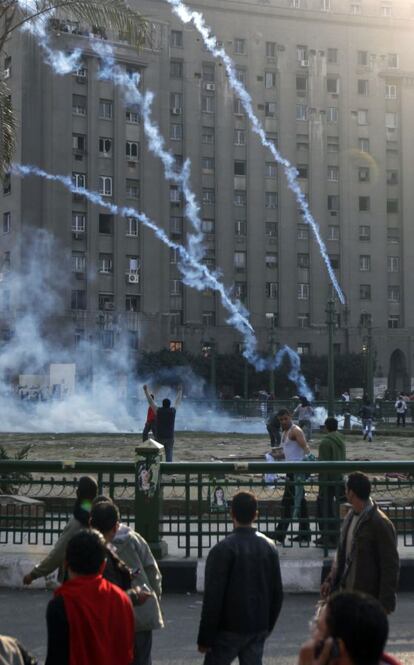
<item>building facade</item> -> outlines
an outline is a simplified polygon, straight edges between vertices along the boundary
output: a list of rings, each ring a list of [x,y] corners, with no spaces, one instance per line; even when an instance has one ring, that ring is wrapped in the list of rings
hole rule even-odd
[[[376,378],[388,380],[391,388],[410,388],[414,357],[414,309],[409,282],[414,263],[414,184],[414,55],[411,44],[414,21],[413,4],[387,0],[260,0],[256,1],[200,0],[193,7],[203,12],[216,37],[235,61],[238,79],[244,82],[268,137],[298,170],[300,179],[347,301],[345,307],[337,302],[336,352],[361,351],[371,338],[376,360]],[[327,353],[326,304],[334,292],[312,232],[300,214],[282,171],[259,141],[229,85],[224,67],[207,52],[197,31],[175,18],[166,2],[144,0],[136,5],[152,21],[148,46],[138,53],[117,35],[112,36],[119,61],[131,72],[140,71],[142,88],[154,91],[153,116],[178,164],[189,157],[192,167],[191,184],[199,199],[206,246],[205,264],[221,271],[223,281],[248,308],[263,353],[286,343],[302,353]],[[119,329],[127,330],[132,349],[184,349],[197,353],[204,344],[215,345],[219,352],[232,352],[243,341],[229,325],[216,293],[195,291],[183,286],[176,255],[133,219],[118,219],[54,183],[13,177],[5,179],[0,204],[3,225],[0,246],[3,255],[2,310],[4,337],[10,334],[18,307],[18,294],[7,293],[7,270],[23,270],[31,242],[18,242],[35,228],[47,229],[63,250],[66,279],[63,291],[64,304],[59,321],[69,346],[96,335],[106,349],[115,346]],[[176,241],[185,243],[190,226],[185,218],[182,192],[164,178],[161,162],[149,152],[137,108],[127,106],[118,88],[97,79],[99,65],[88,44],[83,25],[57,19],[50,24],[54,46],[66,50],[78,45],[85,51],[82,65],[75,75],[55,76],[36,44],[27,34],[16,34],[8,44],[4,70],[20,125],[17,160],[38,165],[51,173],[72,174],[75,183],[101,192],[108,200],[137,207],[146,213]]]

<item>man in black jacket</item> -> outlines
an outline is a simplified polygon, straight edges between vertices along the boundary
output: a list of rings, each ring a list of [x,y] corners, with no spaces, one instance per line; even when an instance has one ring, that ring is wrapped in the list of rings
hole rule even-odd
[[[166,461],[171,463],[173,460],[174,437],[176,410],[180,403],[182,398],[182,387],[179,386],[175,402],[174,407],[171,406],[171,401],[167,398],[163,399],[162,406],[158,406],[149,392],[146,384],[143,387],[149,405],[155,414],[156,436],[159,443],[163,445],[165,449]]]
[[[278,553],[274,542],[258,532],[252,525],[257,516],[257,499],[252,492],[239,492],[233,497],[231,511],[235,531],[212,548],[207,559],[205,575],[205,590],[198,639],[198,650],[205,655],[205,665],[229,665],[235,658],[239,658],[240,665],[261,665],[265,640],[273,629],[281,609],[283,598],[283,593]]]

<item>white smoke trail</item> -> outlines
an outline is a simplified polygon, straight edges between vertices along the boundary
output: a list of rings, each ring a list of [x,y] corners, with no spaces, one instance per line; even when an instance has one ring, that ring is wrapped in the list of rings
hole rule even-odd
[[[263,146],[270,150],[275,160],[283,167],[289,188],[293,193],[306,221],[312,229],[330,278],[341,303],[345,305],[345,297],[331,264],[325,244],[321,236],[319,227],[312,215],[307,201],[298,181],[298,171],[290,162],[279,153],[274,144],[267,139],[265,131],[259,119],[254,112],[251,97],[242,83],[237,79],[235,65],[224,49],[218,46],[216,37],[212,34],[211,30],[207,25],[203,16],[200,12],[190,10],[181,0],[165,0],[173,9],[174,13],[186,24],[192,23],[200,34],[207,48],[215,58],[219,58],[223,61],[228,77],[230,85],[237,94],[250,121],[254,132],[258,135]]]

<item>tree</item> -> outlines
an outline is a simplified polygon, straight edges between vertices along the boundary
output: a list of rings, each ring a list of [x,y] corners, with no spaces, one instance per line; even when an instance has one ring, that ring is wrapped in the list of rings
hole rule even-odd
[[[85,23],[89,26],[97,26],[105,30],[112,30],[123,34],[130,43],[138,47],[143,44],[147,31],[147,23],[140,13],[128,6],[125,0],[33,0],[26,10],[17,0],[0,0],[0,59],[4,60],[6,42],[13,33],[27,23],[56,13],[67,15],[74,19]],[[6,173],[11,163],[15,147],[16,127],[9,88],[4,80],[0,80],[0,179]]]

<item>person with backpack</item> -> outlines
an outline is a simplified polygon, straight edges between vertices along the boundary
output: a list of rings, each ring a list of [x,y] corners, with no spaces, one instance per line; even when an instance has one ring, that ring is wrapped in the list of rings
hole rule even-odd
[[[404,428],[406,423],[406,413],[408,408],[405,400],[402,394],[399,395],[395,403],[395,407],[397,419],[397,426],[400,426],[401,423]]]

